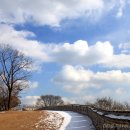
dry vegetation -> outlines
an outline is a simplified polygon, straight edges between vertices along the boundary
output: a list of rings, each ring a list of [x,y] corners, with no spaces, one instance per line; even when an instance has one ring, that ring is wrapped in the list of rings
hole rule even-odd
[[[56,116],[53,116],[53,120],[49,121],[48,122],[50,122],[47,126],[47,120],[47,119],[49,115],[48,115],[47,111],[8,111],[10,112],[0,113],[0,130],[37,130],[35,129],[40,130],[42,127],[42,130],[57,130],[59,126],[55,127],[57,126],[52,127],[48,126],[50,123],[53,124],[55,123],[51,123],[55,120],[58,120],[54,117]],[[64,119],[60,117],[59,119],[60,121],[59,120],[59,125],[61,125],[63,120]],[[40,121],[40,125],[38,125],[39,123]],[[42,121],[41,119],[42,117]]]

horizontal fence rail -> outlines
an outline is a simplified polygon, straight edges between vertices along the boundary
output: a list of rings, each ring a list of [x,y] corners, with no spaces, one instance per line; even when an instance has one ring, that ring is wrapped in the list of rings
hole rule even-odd
[[[71,105],[55,106],[51,106],[42,108],[42,109],[47,110],[53,110],[68,111],[72,111],[80,113],[86,115],[91,118],[92,121],[96,129],[97,130],[130,130],[130,111],[107,111],[103,110],[88,106],[89,105],[79,105],[75,104],[77,105]]]

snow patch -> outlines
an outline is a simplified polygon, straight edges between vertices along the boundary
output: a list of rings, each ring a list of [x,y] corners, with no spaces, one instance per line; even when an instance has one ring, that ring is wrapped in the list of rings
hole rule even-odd
[[[62,125],[59,130],[66,130],[66,128],[70,122],[71,121],[71,117],[68,113],[61,111],[55,111],[58,113],[63,117],[64,117],[64,121],[63,121]]]
[[[110,114],[105,116],[108,117],[115,119],[123,119],[130,120],[130,117],[126,116],[121,115],[123,116],[112,115],[114,114]]]
[[[62,124],[62,123],[64,119],[64,117],[63,117],[57,112],[50,111],[46,111],[46,114],[42,115],[41,116],[39,119],[39,120],[36,124],[35,122],[35,126],[36,130],[44,130],[42,129],[50,130],[55,129],[53,130],[58,130]]]

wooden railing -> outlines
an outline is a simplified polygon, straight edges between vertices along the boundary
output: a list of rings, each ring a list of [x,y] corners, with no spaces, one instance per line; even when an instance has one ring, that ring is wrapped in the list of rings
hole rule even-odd
[[[51,106],[42,108],[42,109],[47,110],[53,110],[68,111],[72,111],[80,113],[86,115],[91,118],[92,121],[96,129],[97,130],[130,130],[130,119],[120,119],[116,118],[116,119],[106,116],[111,114],[114,115],[118,117],[119,116],[130,116],[130,112],[128,111],[129,112],[123,111],[107,111],[95,108],[85,105],[64,105],[62,106]]]

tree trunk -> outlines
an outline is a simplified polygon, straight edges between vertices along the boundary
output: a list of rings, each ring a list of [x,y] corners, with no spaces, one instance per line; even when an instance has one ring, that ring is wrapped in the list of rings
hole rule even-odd
[[[10,105],[11,107],[10,103],[11,105],[11,91],[9,90],[8,102],[8,106],[7,109],[10,110]]]

